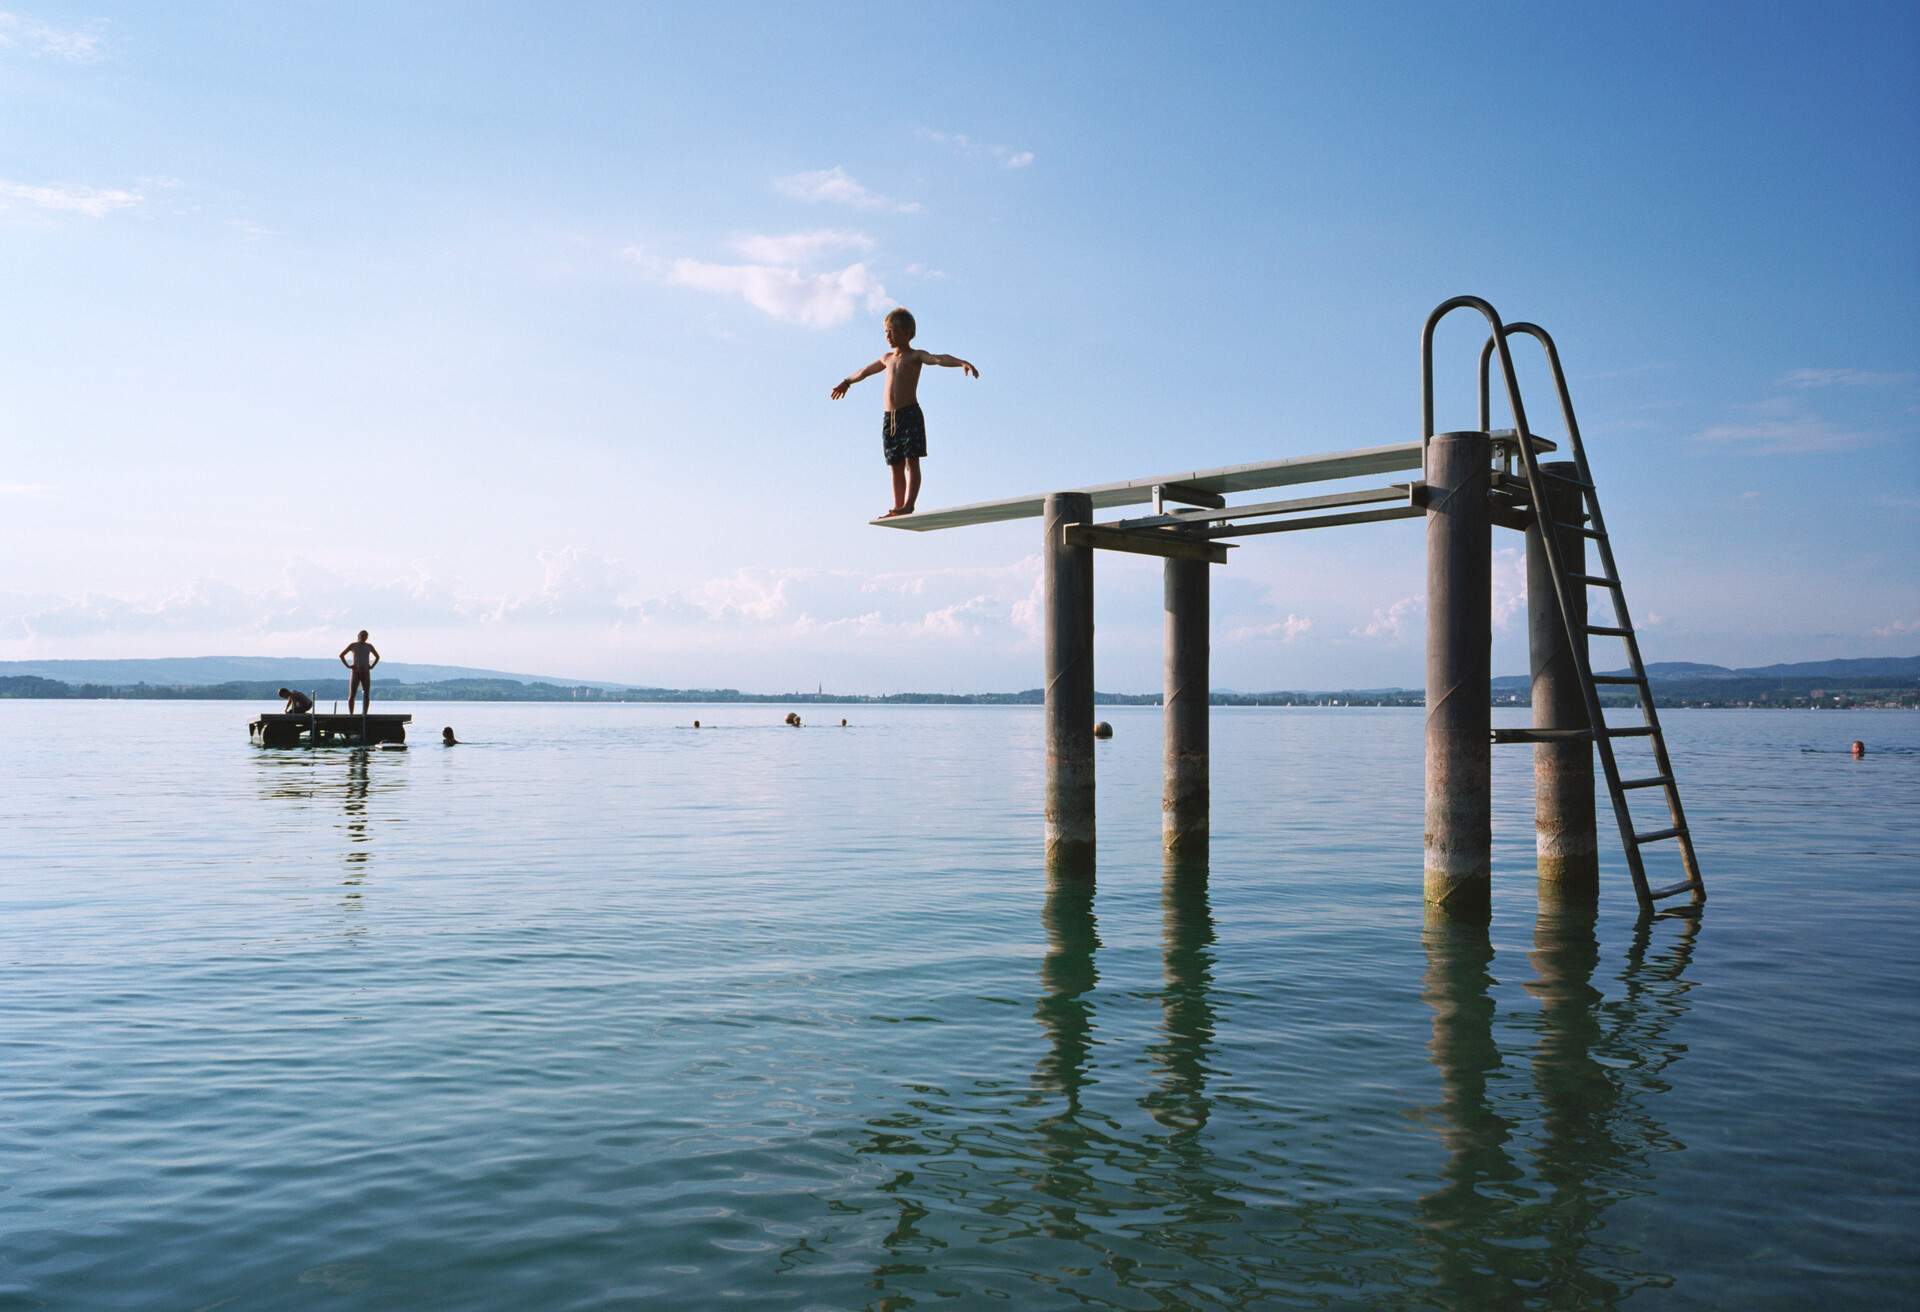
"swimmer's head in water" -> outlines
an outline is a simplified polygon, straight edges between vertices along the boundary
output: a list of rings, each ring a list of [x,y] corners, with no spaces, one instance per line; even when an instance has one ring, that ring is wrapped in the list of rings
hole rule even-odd
[[[449,726],[443,728],[443,743],[446,745],[455,745],[458,741],[455,736],[454,730]]]
[[[1863,741],[1855,739],[1851,745],[1851,754],[1855,757],[1862,757],[1865,753],[1865,745]]]

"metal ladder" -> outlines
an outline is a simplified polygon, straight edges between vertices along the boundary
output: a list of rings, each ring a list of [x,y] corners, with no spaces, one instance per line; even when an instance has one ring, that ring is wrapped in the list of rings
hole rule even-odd
[[[1495,731],[1494,742],[1535,742],[1591,738],[1600,759],[1641,912],[1651,912],[1660,901],[1688,892],[1695,907],[1706,900],[1703,880],[1618,571],[1557,349],[1549,333],[1531,322],[1503,325],[1492,306],[1478,297],[1462,296],[1441,304],[1429,318],[1423,339],[1423,436],[1432,436],[1431,340],[1436,323],[1453,309],[1470,307],[1483,313],[1494,330],[1480,354],[1480,418],[1483,431],[1489,427],[1489,365],[1494,354],[1499,356],[1532,512],[1536,517],[1570,651],[1575,657],[1588,720],[1588,727]],[[1540,469],[1506,339],[1517,333],[1535,338],[1543,347],[1553,377],[1577,473],[1573,480]],[[1659,888],[1649,887],[1641,848],[1663,841],[1677,841],[1686,879]],[[1644,715],[1644,725],[1616,726],[1606,724],[1598,692],[1601,685],[1632,686]],[[1612,746],[1613,738],[1649,737],[1657,773],[1645,778],[1623,779]],[[1671,819],[1668,827],[1636,832],[1627,796],[1631,790],[1660,787]],[[1623,675],[1594,675],[1588,642],[1591,636],[1618,637],[1624,642],[1631,673]],[[1577,524],[1547,520],[1547,480],[1574,484],[1580,491],[1584,512]],[[1598,545],[1600,573],[1573,572],[1563,559],[1557,530],[1577,532]],[[1606,626],[1583,622],[1569,602],[1574,588],[1600,588],[1610,593],[1615,623]]]

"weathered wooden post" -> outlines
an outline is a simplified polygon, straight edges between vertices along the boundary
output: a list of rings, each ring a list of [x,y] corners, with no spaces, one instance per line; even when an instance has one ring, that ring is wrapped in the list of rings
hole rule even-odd
[[[1205,561],[1168,558],[1164,563],[1163,846],[1168,853],[1205,855],[1210,829],[1209,736],[1209,658],[1210,564]]]
[[[1063,530],[1066,525],[1092,523],[1092,497],[1085,493],[1055,493],[1045,498],[1043,517],[1043,559],[1045,670],[1044,705],[1046,765],[1045,796],[1046,858],[1050,868],[1092,870],[1095,848],[1093,548],[1065,544]]]
[[[1593,743],[1588,739],[1536,743],[1534,750],[1537,850],[1540,906],[1596,904],[1598,884]],[[1588,728],[1577,653],[1569,647],[1542,535],[1553,523],[1579,525],[1584,513],[1583,497],[1575,483],[1549,480],[1547,502],[1525,534],[1530,648],[1532,721],[1534,728]],[[1572,574],[1585,573],[1585,538],[1576,528],[1558,529],[1557,544],[1564,570]],[[1573,584],[1565,589],[1576,627],[1584,633],[1588,614],[1585,585]],[[1573,462],[1542,463],[1541,471],[1578,481],[1578,466]]]
[[[1425,775],[1425,902],[1457,920],[1483,924],[1490,920],[1491,765],[1490,682],[1491,600],[1490,438],[1486,432],[1456,432],[1434,435],[1428,446],[1426,465],[1427,547],[1427,621]]]

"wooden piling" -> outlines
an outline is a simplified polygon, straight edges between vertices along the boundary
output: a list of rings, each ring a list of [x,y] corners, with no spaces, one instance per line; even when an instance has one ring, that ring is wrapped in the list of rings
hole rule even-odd
[[[1092,870],[1095,845],[1093,614],[1093,548],[1068,545],[1063,538],[1065,525],[1092,523],[1092,497],[1085,493],[1057,493],[1046,497],[1043,516],[1043,562],[1045,665],[1044,712],[1046,763],[1045,795],[1046,855],[1050,867]]]
[[[1164,563],[1163,845],[1166,852],[1205,856],[1210,830],[1209,734],[1210,564],[1200,560],[1167,559]]]
[[[1490,920],[1490,759],[1491,525],[1489,501],[1490,439],[1485,432],[1453,432],[1433,436],[1427,453],[1427,603],[1424,893],[1428,905],[1459,921],[1484,924]]]
[[[1573,909],[1597,904],[1598,882],[1593,744],[1589,739],[1538,743],[1534,748],[1536,831],[1540,906]],[[1542,463],[1541,470],[1576,482],[1548,481],[1547,504],[1526,531],[1526,566],[1530,649],[1532,721],[1534,728],[1588,728],[1578,654],[1570,649],[1547,558],[1541,524],[1580,525],[1584,510],[1575,462]],[[1585,538],[1577,527],[1558,529],[1557,545],[1564,570],[1574,574],[1585,573]],[[1566,589],[1576,629],[1584,631],[1587,620],[1586,588],[1576,585]]]

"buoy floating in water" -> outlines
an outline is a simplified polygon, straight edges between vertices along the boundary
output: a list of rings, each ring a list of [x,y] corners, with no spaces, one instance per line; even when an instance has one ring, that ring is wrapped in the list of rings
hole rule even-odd
[[[1094,727],[1093,734],[1098,739],[1110,739],[1113,735],[1113,729],[1110,723],[1105,721],[1098,721]]]

